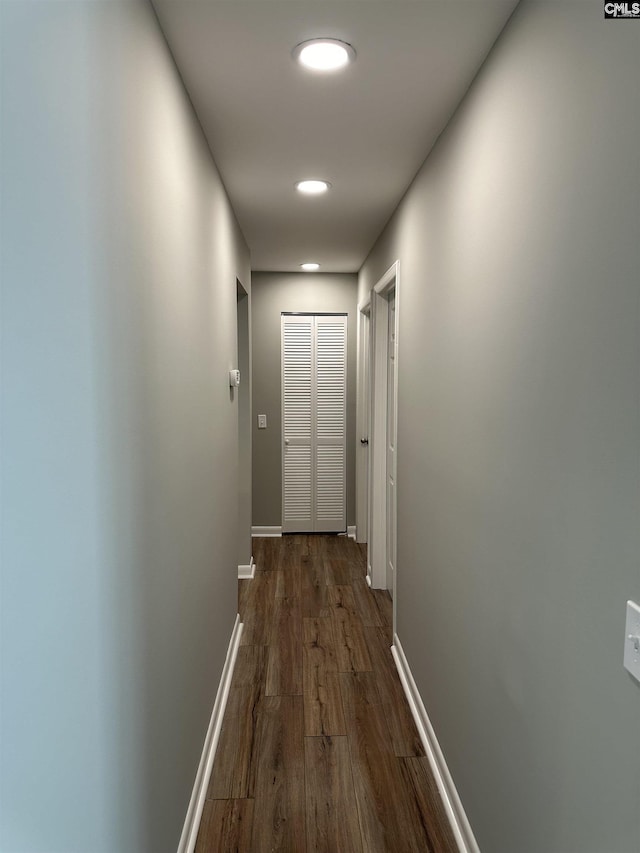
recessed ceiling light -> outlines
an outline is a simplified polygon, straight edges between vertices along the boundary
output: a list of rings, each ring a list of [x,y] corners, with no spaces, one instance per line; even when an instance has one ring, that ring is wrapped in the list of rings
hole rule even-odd
[[[326,192],[331,186],[329,182],[321,180],[304,180],[296,183],[295,188],[301,193],[314,195]]]
[[[315,262],[307,262],[300,264],[301,268],[305,271],[314,271],[319,270],[320,264]]]
[[[333,71],[338,70],[355,60],[356,53],[352,46],[340,40],[331,38],[317,38],[300,43],[293,49],[293,57],[304,66],[314,71]]]

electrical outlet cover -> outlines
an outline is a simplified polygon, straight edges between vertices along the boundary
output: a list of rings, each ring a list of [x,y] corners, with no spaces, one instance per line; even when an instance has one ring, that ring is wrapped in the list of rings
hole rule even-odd
[[[625,635],[624,660],[624,666],[634,678],[640,681],[640,606],[632,601],[627,601]]]

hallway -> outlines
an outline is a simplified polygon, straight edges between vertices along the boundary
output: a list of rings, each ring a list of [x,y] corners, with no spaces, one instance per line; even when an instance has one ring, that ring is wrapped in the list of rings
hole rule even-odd
[[[444,853],[457,849],[445,816],[389,649],[392,639],[392,603],[387,593],[367,588],[363,548],[344,536],[288,536],[253,540],[257,570],[254,580],[240,580],[239,609],[244,629],[196,848],[199,853],[218,851],[367,851],[414,851]]]
[[[241,0],[4,0],[0,5],[1,362],[0,401],[0,853],[192,853],[205,850],[450,851],[465,853],[640,853],[640,454],[640,239],[640,92],[640,4],[590,0]],[[300,370],[283,383],[283,316],[346,317],[346,370],[332,336],[336,364],[320,379],[317,334],[300,345]],[[301,64],[310,42],[339,48],[349,61],[324,72]],[[286,473],[305,496],[313,510],[298,527],[287,519]],[[375,588],[395,590],[393,601],[367,586],[363,554],[353,541],[319,531],[347,529],[368,540],[367,578]],[[291,435],[282,391],[301,414]],[[318,397],[331,401],[320,427]],[[318,525],[330,499],[337,515]]]

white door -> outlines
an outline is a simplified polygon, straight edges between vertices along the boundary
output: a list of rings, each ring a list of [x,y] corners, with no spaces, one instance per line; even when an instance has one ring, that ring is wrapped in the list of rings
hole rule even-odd
[[[342,315],[282,315],[282,377],[283,499],[282,531],[286,533],[303,532],[341,532],[346,530],[346,317]]]
[[[396,375],[395,367],[396,345],[395,289],[388,298],[387,363],[387,432],[386,469],[386,504],[387,508],[386,517],[386,572],[387,588],[393,597],[395,588],[396,510]]]

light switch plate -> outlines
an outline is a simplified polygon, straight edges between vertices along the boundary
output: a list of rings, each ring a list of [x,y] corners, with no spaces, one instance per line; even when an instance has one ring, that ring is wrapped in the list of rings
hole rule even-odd
[[[624,666],[634,678],[640,681],[640,606],[632,601],[627,601],[625,635],[624,660]]]
[[[266,414],[258,414],[257,419],[258,417],[258,429],[266,429],[267,427],[267,418]]]

